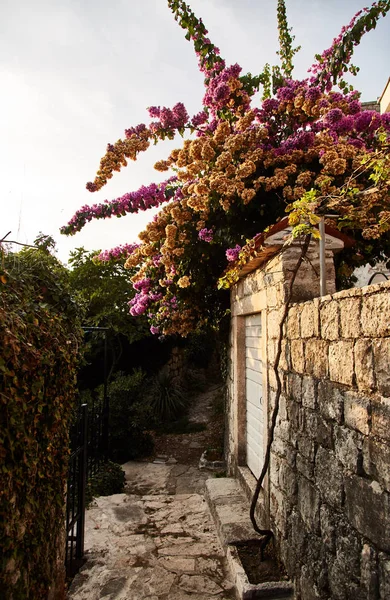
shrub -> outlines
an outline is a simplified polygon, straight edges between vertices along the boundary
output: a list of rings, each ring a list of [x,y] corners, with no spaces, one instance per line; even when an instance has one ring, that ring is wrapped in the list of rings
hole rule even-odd
[[[123,463],[131,459],[150,454],[153,448],[152,438],[144,430],[150,429],[152,418],[151,408],[142,396],[146,385],[146,374],[140,369],[135,369],[132,374],[126,375],[122,372],[116,373],[108,388],[110,406],[109,427],[109,458],[116,462]],[[102,399],[103,393],[103,386],[98,388],[98,394]]]
[[[100,466],[99,472],[91,478],[91,479],[88,483],[86,493],[86,501],[87,505],[91,503],[94,498],[100,496],[107,496],[123,492],[125,485],[125,474],[122,468],[119,464],[108,461],[108,462]]]
[[[183,384],[187,392],[191,395],[198,392],[203,392],[207,390],[209,383],[204,369],[186,367],[184,373]]]
[[[216,345],[215,336],[212,331],[207,330],[191,334],[188,339],[185,352],[187,361],[189,364],[199,368],[204,368],[208,367],[212,359],[213,353],[215,350]]]
[[[186,415],[178,420],[173,421],[163,424],[162,429],[163,434],[175,434],[175,435],[195,433],[207,430],[207,424],[200,422],[191,422]]]

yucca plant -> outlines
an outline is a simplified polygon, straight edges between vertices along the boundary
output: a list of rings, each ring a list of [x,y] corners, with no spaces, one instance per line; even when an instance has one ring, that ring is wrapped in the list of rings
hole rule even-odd
[[[175,381],[170,374],[165,371],[162,371],[153,378],[150,393],[150,404],[156,416],[159,420],[164,422],[169,421],[177,417],[184,412],[187,404],[187,400],[185,392],[181,384]]]

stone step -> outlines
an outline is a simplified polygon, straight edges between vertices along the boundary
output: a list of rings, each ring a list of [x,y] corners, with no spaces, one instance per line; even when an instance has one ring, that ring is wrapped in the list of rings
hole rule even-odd
[[[234,542],[239,542],[260,539],[259,535],[254,531],[249,515],[249,503],[237,480],[233,478],[207,479],[205,490],[205,497],[214,520],[219,539],[224,549],[235,586],[237,599],[242,600],[262,599],[285,600],[294,598],[293,587],[292,583],[288,581],[270,582],[259,584],[250,584],[237,552]]]
[[[237,480],[232,478],[211,478],[206,481],[205,496],[216,525],[218,534],[221,542],[224,547],[235,542],[259,538],[259,537],[254,531],[249,516],[249,508],[248,503],[240,486]]]

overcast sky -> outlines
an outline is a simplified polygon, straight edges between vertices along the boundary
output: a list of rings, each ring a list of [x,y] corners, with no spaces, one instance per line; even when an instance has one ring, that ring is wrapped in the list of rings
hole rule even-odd
[[[65,261],[72,248],[83,246],[89,249],[111,248],[121,243],[136,241],[138,233],[152,216],[152,212],[90,223],[77,235],[66,239],[58,231],[81,206],[117,197],[142,185],[165,178],[165,174],[154,171],[153,164],[181,142],[165,143],[152,148],[111,180],[101,191],[92,194],[85,190],[85,183],[93,179],[107,143],[122,137],[125,128],[148,121],[146,107],[153,105],[171,106],[179,101],[183,102],[191,115],[199,111],[204,90],[192,45],[185,40],[183,30],[176,24],[165,0],[16,0],[0,0],[0,134],[0,239],[8,230],[12,230],[11,238],[30,244],[40,231],[54,236],[58,245],[60,258]],[[277,47],[276,0],[191,0],[190,5],[198,16],[202,16],[211,37],[228,64],[238,62],[245,72],[259,73],[266,62],[274,63]],[[303,78],[316,53],[322,52],[362,5],[362,0],[287,0],[288,19],[302,50],[296,58],[294,76]],[[376,30],[366,35],[355,53],[354,63],[362,68],[354,82],[365,100],[376,99],[382,92],[389,75],[390,37],[390,15],[380,22]]]

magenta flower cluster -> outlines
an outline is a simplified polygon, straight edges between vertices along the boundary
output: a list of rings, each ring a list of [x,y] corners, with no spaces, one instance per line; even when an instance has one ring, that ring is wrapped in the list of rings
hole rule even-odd
[[[226,252],[226,257],[229,262],[233,262],[237,260],[239,256],[239,253],[241,249],[241,246],[237,244],[234,248],[227,249]]]
[[[91,206],[85,205],[79,210],[75,214],[65,227],[60,228],[61,233],[68,235],[72,235],[81,230],[85,224],[93,219],[105,219],[114,216],[121,217],[128,213],[136,213],[141,210],[144,211],[152,207],[157,207],[163,203],[169,201],[172,197],[165,194],[167,186],[177,181],[176,176],[171,178],[159,184],[152,183],[148,186],[141,186],[137,191],[127,193],[120,197],[112,201],[107,200],[99,204],[95,204]]]
[[[212,242],[213,240],[213,230],[211,229],[204,228],[200,230],[198,234],[198,238],[206,242]]]
[[[210,80],[203,100],[204,106],[210,109],[212,114],[215,116],[218,110],[224,109],[229,98],[233,94],[228,84],[230,79],[238,79],[241,72],[241,68],[237,63],[227,68],[224,68]]]
[[[95,257],[96,259],[102,262],[108,262],[112,260],[116,261],[120,259],[126,258],[132,254],[139,246],[141,244],[135,243],[131,244],[126,244],[120,245],[112,249],[103,251]]]
[[[162,256],[161,254],[157,254],[152,257],[152,260],[153,266],[157,268],[158,267],[161,265],[161,260]]]
[[[277,91],[277,97],[264,101],[260,110],[256,110],[256,117],[259,122],[267,126],[269,133],[265,150],[275,149],[275,155],[282,155],[294,150],[303,150],[313,146],[315,142],[315,134],[324,130],[330,131],[335,144],[341,136],[354,146],[365,147],[371,145],[379,128],[383,127],[386,131],[390,131],[390,119],[388,114],[381,115],[374,111],[362,111],[357,92],[352,92],[346,95],[336,92],[330,92],[327,97],[322,99],[320,103],[321,108],[327,110],[324,117],[320,119],[308,116],[306,123],[296,121],[292,115],[288,123],[288,129],[291,133],[287,139],[280,132],[286,124],[285,108],[279,111],[280,106],[286,102],[293,102],[297,96],[304,96],[304,101],[316,102],[322,94],[320,87],[316,86],[311,87],[308,80],[302,81],[286,81],[287,85]],[[341,103],[347,103],[347,107],[342,110],[337,105]]]
[[[150,278],[145,278],[133,284],[133,288],[139,292],[131,299],[129,303],[130,309],[130,314],[133,316],[139,316],[145,313],[148,308],[151,299],[149,296],[149,292],[151,288],[151,283],[152,283]]]
[[[152,283],[150,278],[145,278],[143,279],[138,281],[134,283],[133,284],[133,288],[136,290],[146,294],[148,293],[151,287],[151,283]]]
[[[153,134],[161,130],[177,130],[185,127],[189,121],[189,117],[185,107],[182,103],[178,103],[172,108],[174,109],[155,107],[151,107],[148,109],[149,115],[153,118],[159,119],[159,121],[152,122],[149,127]]]
[[[204,124],[208,121],[208,113],[205,111],[207,110],[203,110],[198,113],[192,117],[191,123],[192,127],[196,128]]]
[[[169,300],[165,300],[161,302],[164,298],[164,294],[153,288],[153,281],[149,278],[145,278],[134,283],[133,282],[133,287],[137,292],[129,303],[130,310],[129,311],[132,316],[139,316],[145,314],[150,309],[150,305],[153,303],[161,304],[164,311],[168,314],[170,309],[177,309],[177,299],[175,295]],[[148,313],[148,317],[152,318],[157,311],[157,309],[153,307],[152,312]],[[163,285],[167,286],[173,284],[172,280],[165,280]],[[158,333],[157,329],[156,331],[151,333]]]
[[[125,130],[125,134],[126,138],[130,138],[134,135],[139,136],[147,131],[147,128],[145,124],[140,124],[132,128],[129,128]],[[110,143],[107,148],[108,152],[110,149]]]
[[[169,317],[171,310],[175,310],[178,308],[177,297],[174,296],[169,299],[164,299],[164,294],[161,292],[155,292],[152,287],[153,281],[149,278],[146,278],[134,283],[133,287],[137,292],[133,298],[128,304],[130,309],[129,311],[132,316],[139,316],[147,313],[148,318],[151,319],[155,318],[157,314],[163,319]],[[150,328],[151,333],[155,335],[160,333],[160,329],[158,325],[152,324]],[[164,284],[169,285],[173,283],[170,279],[164,282]],[[154,302],[157,306],[152,308],[151,306]],[[147,312],[149,310],[152,312]]]

